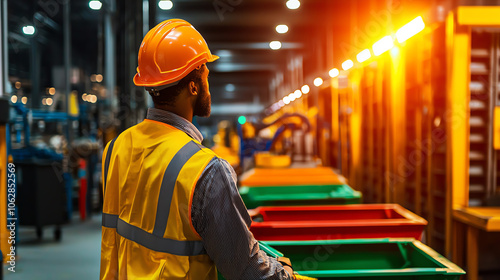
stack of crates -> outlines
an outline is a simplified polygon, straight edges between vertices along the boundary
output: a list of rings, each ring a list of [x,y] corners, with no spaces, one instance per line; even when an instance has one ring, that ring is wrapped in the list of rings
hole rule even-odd
[[[466,272],[421,242],[422,234],[428,222],[397,204],[361,204],[361,194],[347,185],[344,179],[328,167],[313,168],[256,169],[242,179],[240,193],[248,209],[253,221],[250,229],[265,251],[272,256],[283,254],[291,260],[294,269],[298,274],[321,279],[458,279]]]

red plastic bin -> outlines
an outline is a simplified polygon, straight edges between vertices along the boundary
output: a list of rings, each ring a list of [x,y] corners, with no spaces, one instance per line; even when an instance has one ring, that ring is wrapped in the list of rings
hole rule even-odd
[[[369,238],[390,238],[403,237],[421,239],[427,221],[397,204],[357,204],[353,205],[319,206],[259,207],[248,211],[253,220],[250,230],[256,239],[265,241],[308,240],[323,240]]]

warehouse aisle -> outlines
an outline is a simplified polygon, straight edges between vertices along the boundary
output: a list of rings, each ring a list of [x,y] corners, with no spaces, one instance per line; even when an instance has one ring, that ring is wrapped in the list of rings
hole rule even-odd
[[[14,273],[7,271],[7,266],[4,266],[4,273],[5,279],[14,280],[20,279],[55,280],[61,280],[65,279],[78,280],[98,279],[99,275],[100,248],[101,230],[101,215],[99,214],[84,222],[75,219],[72,224],[67,225],[63,227],[63,236],[61,242],[55,242],[53,238],[53,227],[47,227],[44,231],[44,237],[42,241],[37,241],[35,229],[31,227],[21,227],[18,234],[20,239],[21,244],[18,248],[19,259],[16,264],[16,272]]]

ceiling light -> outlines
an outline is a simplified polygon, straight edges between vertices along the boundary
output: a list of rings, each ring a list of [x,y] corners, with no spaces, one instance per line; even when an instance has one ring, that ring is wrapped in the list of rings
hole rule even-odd
[[[56,92],[55,88],[54,87],[50,87],[52,88],[49,88],[49,93],[50,95],[54,95]]]
[[[298,97],[295,96],[295,92],[294,94],[293,92],[289,94],[288,97],[291,102],[292,102]]]
[[[294,93],[294,97],[297,99],[299,99],[302,95],[302,94],[301,90],[297,89]]]
[[[334,68],[329,71],[329,76],[332,78],[337,77],[340,73],[338,69],[336,68]]]
[[[215,54],[220,57],[222,58],[223,57],[231,57],[232,53],[231,55],[231,51],[227,50],[217,50]]]
[[[285,105],[288,105],[290,102],[290,100],[288,96],[286,96],[282,99]]]
[[[23,26],[22,30],[24,34],[29,35],[33,35],[35,32],[35,27],[31,25],[26,25],[28,26]]]
[[[53,103],[53,99],[49,97],[49,98],[46,99],[46,104],[47,106],[51,106]]]
[[[320,77],[318,77],[314,79],[313,84],[317,87],[321,86],[323,83],[323,79]]]
[[[281,48],[281,46],[282,46],[280,41],[271,41],[269,44],[270,48],[273,50],[277,50]]]
[[[307,85],[303,85],[301,88],[302,93],[307,94],[310,92],[310,87]]]
[[[378,56],[383,53],[389,50],[394,46],[393,39],[391,36],[385,36],[374,44],[373,44],[372,48],[375,55]]]
[[[14,96],[11,96],[11,101],[12,103],[16,103],[18,99],[16,95],[12,95]]]
[[[349,60],[344,61],[342,64],[342,66],[343,70],[347,70],[353,67],[353,65],[354,65],[352,60],[349,59]]]
[[[287,25],[281,24],[276,26],[276,31],[281,34],[287,33],[289,29]]]
[[[226,91],[233,92],[235,90],[235,86],[232,84],[227,84],[225,87]]]
[[[371,54],[369,49],[366,49],[364,50],[359,53],[358,54],[356,58],[357,58],[358,62],[363,62],[367,60],[371,57]]]
[[[162,0],[158,2],[158,5],[160,9],[165,10],[169,10],[173,8],[173,2],[169,0]]]
[[[101,2],[96,0],[93,0],[89,2],[89,7],[93,10],[100,10],[102,6],[102,3]]]
[[[285,104],[283,100],[280,100],[278,103],[279,107],[283,107]]]
[[[22,103],[25,104],[27,103],[28,98],[25,96],[21,98]]]
[[[300,6],[300,2],[297,0],[288,0],[286,3],[287,8],[294,10],[292,9],[298,9]]]
[[[399,43],[401,43],[423,30],[425,28],[425,24],[421,16],[419,16],[413,20],[399,29],[396,33],[396,37]]]

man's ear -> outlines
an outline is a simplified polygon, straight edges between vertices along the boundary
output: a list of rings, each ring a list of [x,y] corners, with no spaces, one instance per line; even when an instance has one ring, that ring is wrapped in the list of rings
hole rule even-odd
[[[198,91],[198,88],[195,82],[194,81],[190,81],[189,84],[188,89],[189,87],[189,93],[192,95],[197,95]]]

